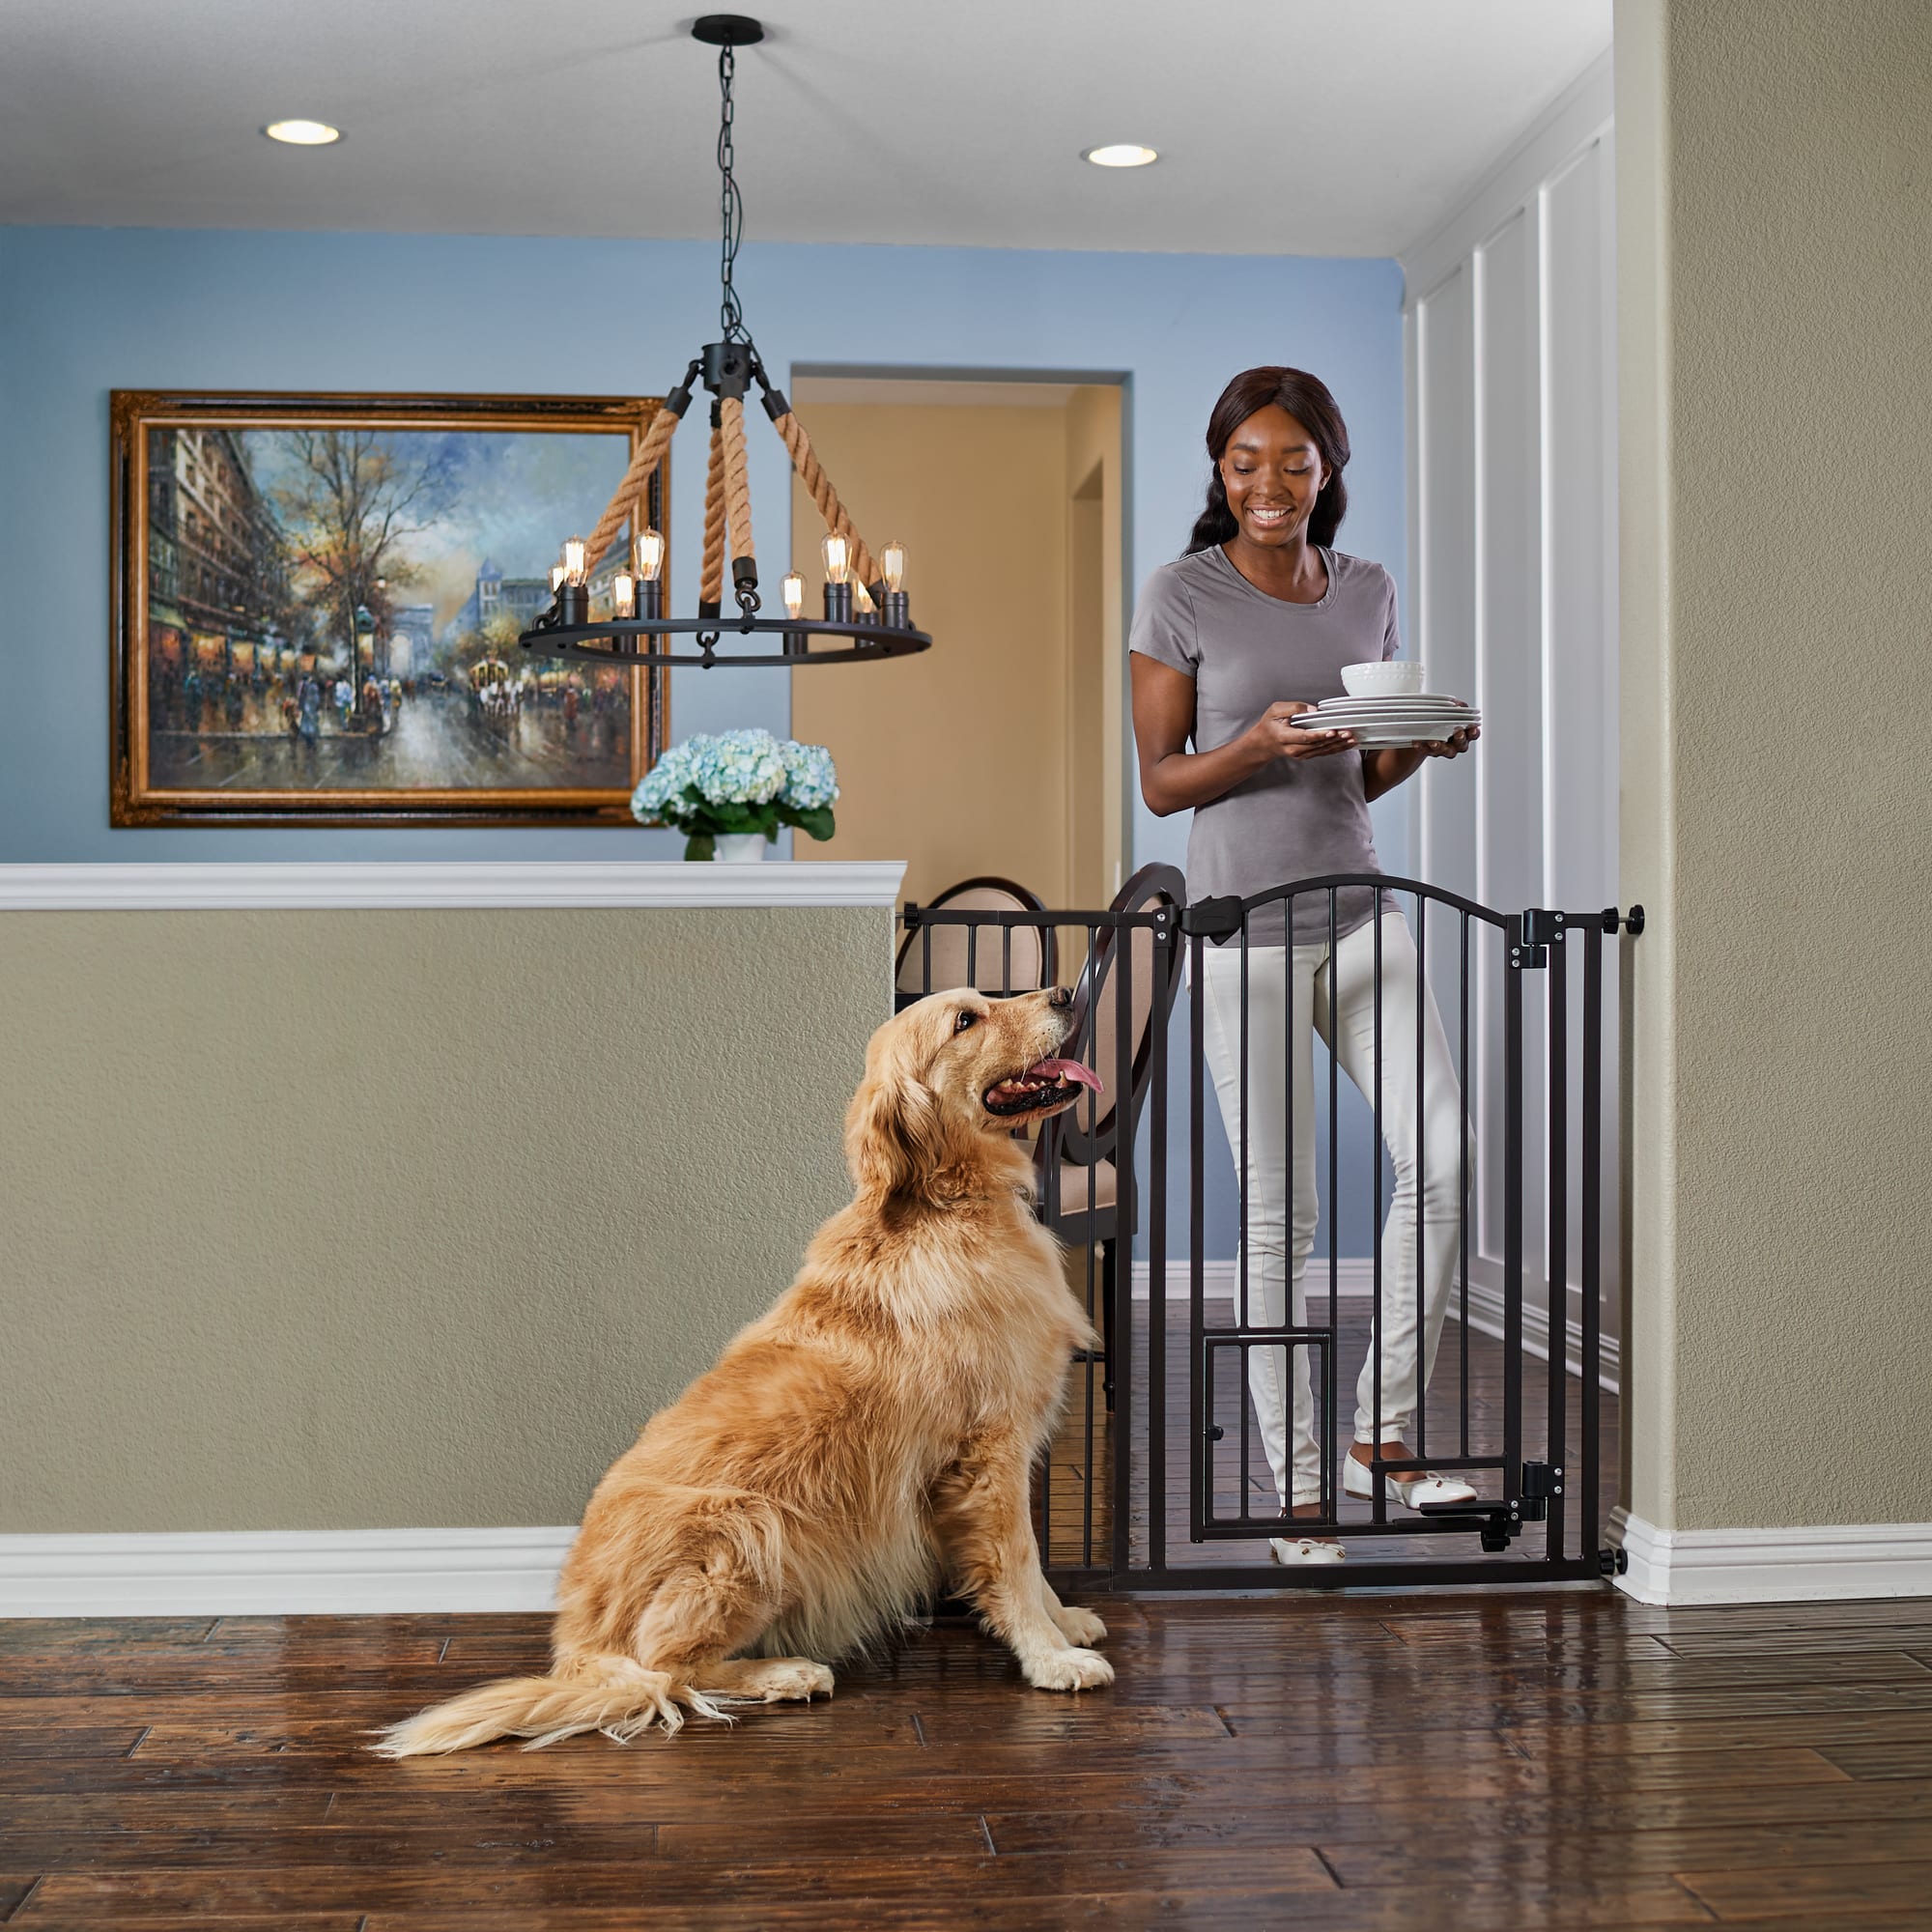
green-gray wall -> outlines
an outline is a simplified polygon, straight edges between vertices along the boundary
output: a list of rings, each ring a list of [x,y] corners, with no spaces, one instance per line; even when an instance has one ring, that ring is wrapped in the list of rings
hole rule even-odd
[[[891,913],[884,908],[17,912],[1,915],[0,1200],[0,1532],[185,1531],[567,1524],[643,1421],[787,1285],[813,1227],[846,1198],[839,1130],[870,1031],[890,1010]]]
[[[1663,1530],[1923,1521],[1932,1511],[1932,1442],[1921,1426],[1932,1369],[1926,1190],[1932,1032],[1925,907],[1932,901],[1932,695],[1927,646],[1932,609],[1932,208],[1925,151],[1932,121],[1932,6],[1912,0],[1619,0],[1616,14],[1622,629],[1622,899],[1645,904],[1651,923],[1634,952],[1632,1326],[1626,1348],[1633,1513]]]

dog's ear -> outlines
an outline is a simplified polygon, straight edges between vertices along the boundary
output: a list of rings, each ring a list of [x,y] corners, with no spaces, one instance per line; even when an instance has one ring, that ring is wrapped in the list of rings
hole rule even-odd
[[[891,1052],[877,1056],[847,1113],[844,1153],[856,1188],[886,1198],[922,1198],[942,1163],[945,1135],[937,1097],[898,1055]]]

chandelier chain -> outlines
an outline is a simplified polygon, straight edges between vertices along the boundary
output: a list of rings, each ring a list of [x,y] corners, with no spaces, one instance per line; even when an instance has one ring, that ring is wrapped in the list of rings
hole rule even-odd
[[[724,342],[749,341],[734,285],[734,266],[743,227],[743,202],[734,176],[733,124],[734,106],[732,88],[735,71],[735,49],[728,43],[721,48],[719,63],[721,94],[721,123],[717,157],[722,178],[721,206],[723,233],[721,268],[721,327]]]
[[[590,540],[572,539],[553,579],[553,601],[519,639],[521,648],[542,656],[574,660],[605,670],[729,666],[783,668],[887,660],[926,650],[933,639],[913,626],[902,591],[879,599],[878,570],[785,398],[770,382],[746,326],[734,283],[744,209],[735,177],[734,126],[735,47],[762,40],[761,23],[737,14],[703,15],[693,24],[693,38],[718,47],[721,114],[716,156],[721,179],[721,342],[706,343],[654,414]],[[829,531],[842,538],[859,585],[872,591],[863,604],[851,588],[838,600],[828,585],[824,619],[791,611],[776,618],[761,617],[744,426],[745,403],[753,386]],[[664,613],[661,580],[627,575],[628,553],[620,552],[613,576],[601,575],[621,529],[657,510],[651,499],[671,436],[688,412],[699,382],[711,393],[712,442],[707,469],[697,616],[680,619]],[[782,639],[777,653],[717,650],[727,634],[735,639]],[[727,619],[722,610],[727,576],[739,611]],[[610,617],[592,617],[596,594],[609,595]],[[696,651],[674,650],[671,639],[691,637]]]

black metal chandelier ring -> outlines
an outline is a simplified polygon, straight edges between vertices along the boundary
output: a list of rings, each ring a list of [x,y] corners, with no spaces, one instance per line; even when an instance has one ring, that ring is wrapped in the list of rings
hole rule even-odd
[[[723,666],[794,668],[803,663],[819,664],[873,662],[916,654],[931,647],[931,636],[910,627],[801,619],[704,616],[699,618],[629,620],[549,626],[526,635],[519,642],[544,655],[608,666],[618,665],[647,668]],[[783,640],[780,653],[719,653],[714,646],[723,639],[775,635]],[[682,653],[626,648],[626,639],[645,640],[664,635],[696,635],[700,649]],[[853,639],[851,649],[810,650],[810,639],[818,636]]]
[[[693,38],[720,49],[721,129],[718,148],[723,219],[720,340],[704,346],[668,396],[589,538],[571,537],[551,578],[553,603],[517,640],[533,655],[648,668],[739,667],[797,668],[809,665],[877,662],[925,651],[934,640],[911,622],[903,545],[890,542],[875,558],[856,529],[786,398],[771,384],[742,317],[732,274],[744,217],[733,169],[735,48],[763,40],[763,26],[751,16],[713,14],[694,23]],[[790,456],[793,469],[826,523],[823,618],[803,617],[804,580],[795,569],[783,578],[784,617],[762,617],[752,525],[744,409],[753,390]],[[700,384],[713,398],[700,595],[695,619],[663,615],[665,538],[644,524],[643,509],[671,438]],[[767,636],[781,639],[778,652],[719,654],[724,639]],[[689,635],[697,642],[695,652],[663,648],[666,639]],[[732,617],[723,611],[728,548],[729,590],[740,611]],[[820,638],[850,639],[848,649],[812,649]],[[593,598],[609,607],[593,620]],[[627,526],[632,535],[621,553],[617,546]]]

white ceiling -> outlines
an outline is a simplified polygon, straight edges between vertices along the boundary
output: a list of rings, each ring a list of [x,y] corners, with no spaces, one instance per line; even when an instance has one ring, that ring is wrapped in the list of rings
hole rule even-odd
[[[737,173],[747,203],[747,238],[1099,249],[1388,255],[1428,232],[1610,42],[1610,0],[767,0],[768,42],[738,55]],[[651,0],[0,0],[0,222],[706,238],[717,234],[715,54],[687,36],[691,14]],[[323,119],[345,130],[336,148],[299,151],[267,141],[259,127],[282,116]],[[1148,169],[1105,172],[1080,160],[1082,149],[1118,140],[1155,145],[1163,158]]]

